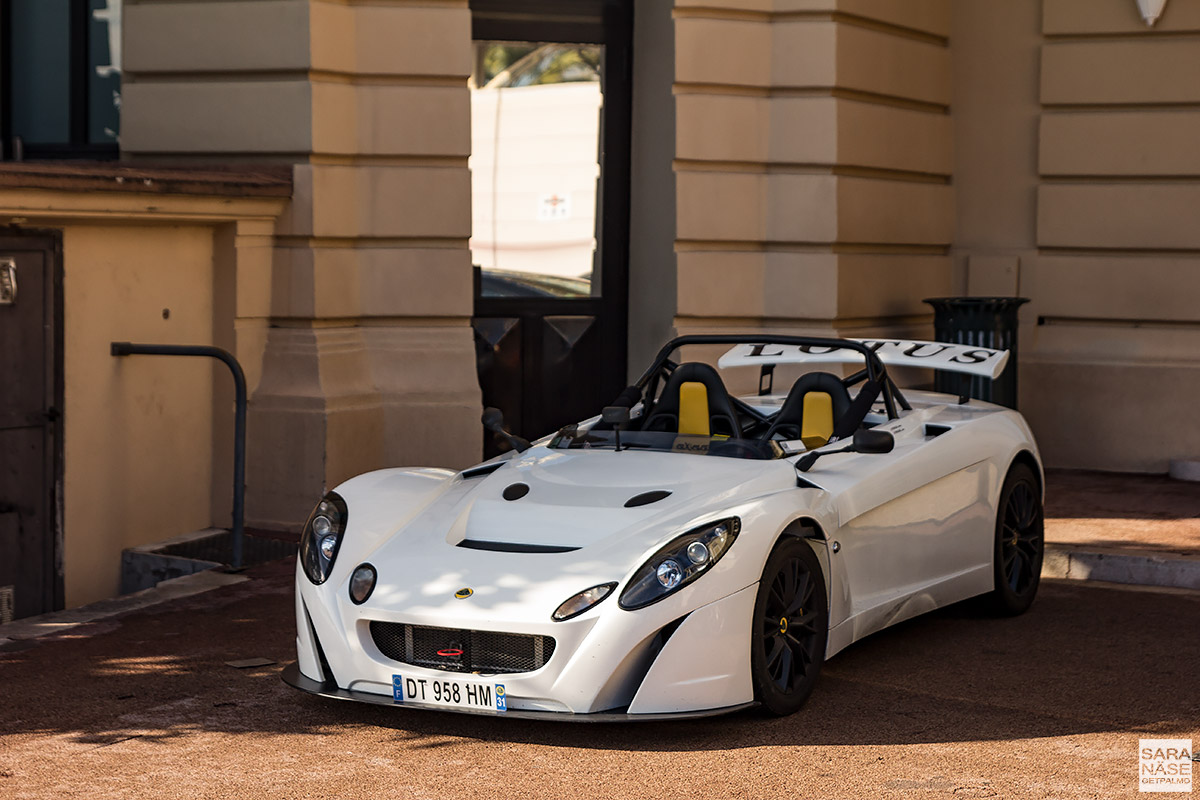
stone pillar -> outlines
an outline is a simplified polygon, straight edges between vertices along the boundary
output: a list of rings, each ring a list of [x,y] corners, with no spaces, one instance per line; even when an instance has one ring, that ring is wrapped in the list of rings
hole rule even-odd
[[[364,4],[311,0],[127,0],[125,11],[125,77],[121,144],[123,156],[139,161],[282,162],[294,164],[294,199],[276,228],[270,290],[270,317],[250,404],[246,521],[253,525],[296,528],[324,490],[363,470],[402,465],[465,466],[480,457],[479,395],[471,330],[469,127],[470,14],[466,3],[393,0]]]
[[[948,0],[718,0],[676,0],[676,37],[678,329],[683,332],[720,328],[850,335],[930,335],[931,312],[921,298],[949,292],[951,272],[948,251],[953,233],[951,91]]]
[[[1200,228],[1197,224],[1200,193],[1200,4],[1169,2],[1153,27],[1147,26],[1134,3],[1111,0],[1046,0],[1021,17],[1027,21],[1018,41],[1039,46],[1037,83],[1026,82],[1024,100],[1040,112],[1035,161],[1022,177],[1036,181],[1036,256],[1021,263],[1021,292],[1032,298],[1022,336],[1021,408],[1030,420],[1049,466],[1164,473],[1172,460],[1193,460],[1200,455],[1200,429],[1194,419],[1200,376]]]

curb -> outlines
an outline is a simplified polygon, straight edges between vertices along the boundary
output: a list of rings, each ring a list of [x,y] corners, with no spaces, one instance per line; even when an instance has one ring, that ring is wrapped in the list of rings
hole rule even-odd
[[[1181,554],[1164,554],[1145,551],[1106,549],[1048,543],[1045,548],[1042,577],[1052,578],[1200,590],[1200,557]]]
[[[148,607],[172,600],[187,597],[248,580],[244,575],[208,570],[164,581],[152,588],[79,607],[21,619],[5,624],[0,630],[0,653],[12,642],[35,639],[58,633],[74,627],[123,613]]]

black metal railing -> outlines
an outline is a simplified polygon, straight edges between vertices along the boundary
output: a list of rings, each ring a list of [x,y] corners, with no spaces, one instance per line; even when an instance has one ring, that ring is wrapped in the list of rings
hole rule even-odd
[[[226,364],[232,373],[235,385],[235,429],[232,527],[232,552],[231,567],[240,569],[243,563],[244,516],[245,458],[245,434],[247,394],[244,372],[236,358],[225,350],[214,346],[137,344],[129,342],[111,342],[111,355],[117,357],[137,355],[184,356],[197,356],[214,358]]]

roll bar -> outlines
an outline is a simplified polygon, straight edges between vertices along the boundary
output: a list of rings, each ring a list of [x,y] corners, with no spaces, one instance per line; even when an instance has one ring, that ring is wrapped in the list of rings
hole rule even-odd
[[[773,334],[690,334],[677,337],[664,345],[651,364],[634,384],[640,389],[644,389],[651,379],[658,374],[668,362],[671,355],[678,348],[689,345],[702,345],[773,344],[855,350],[864,356],[866,378],[880,384],[888,419],[897,419],[896,398],[899,393],[882,363],[869,346],[860,342],[828,337],[815,337]],[[907,409],[907,403],[901,402]]]

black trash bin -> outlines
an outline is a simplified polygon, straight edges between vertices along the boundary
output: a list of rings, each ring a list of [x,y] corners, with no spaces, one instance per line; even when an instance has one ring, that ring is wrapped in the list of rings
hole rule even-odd
[[[1013,297],[949,297],[924,299],[935,309],[935,339],[942,342],[970,345],[1009,351],[1009,361],[1003,372],[996,380],[935,370],[935,391],[963,395],[1016,409],[1017,400],[1018,310],[1029,298]]]

